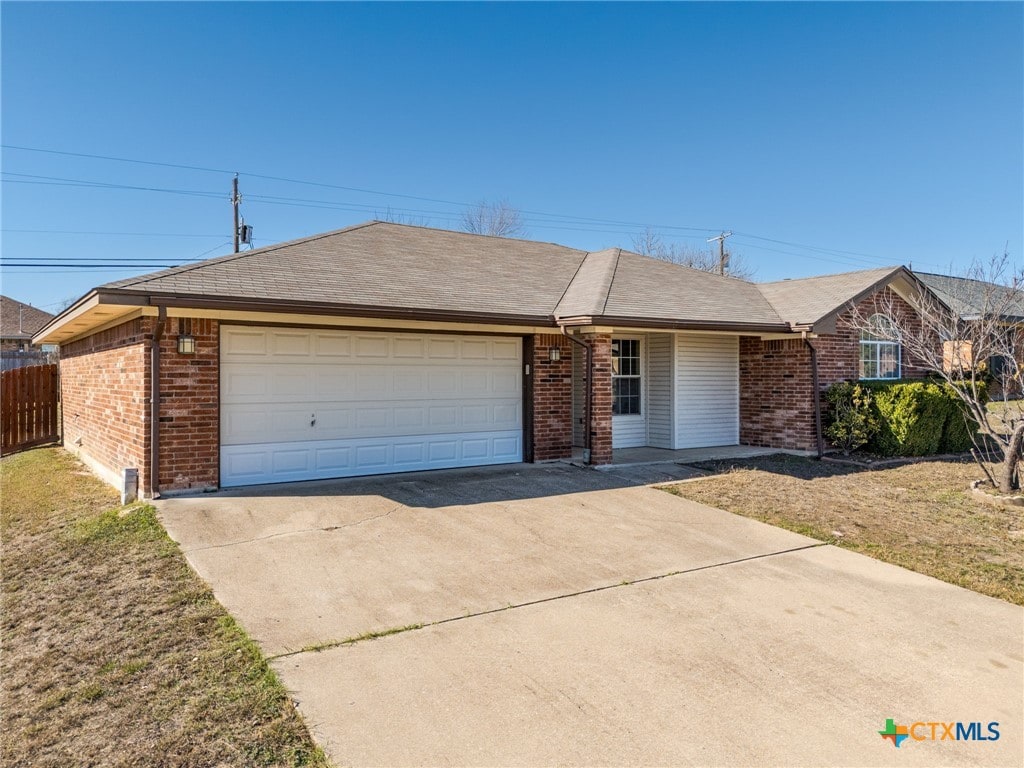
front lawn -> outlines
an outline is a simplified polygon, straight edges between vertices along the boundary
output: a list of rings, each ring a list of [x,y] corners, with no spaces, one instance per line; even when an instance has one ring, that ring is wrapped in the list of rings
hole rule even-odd
[[[699,467],[715,473],[712,477],[665,487],[666,491],[844,547],[988,595],[1024,606],[1024,509],[998,508],[973,499],[967,487],[981,472],[972,462],[928,461],[868,470],[782,454],[755,459],[703,464]]]
[[[2,658],[0,664],[0,760],[4,766],[128,765],[220,766],[327,765],[282,687],[256,647],[193,572],[157,520],[153,507],[142,503],[118,508],[116,495],[62,449],[50,447],[3,458],[0,462],[0,530],[3,540],[2,581]]]

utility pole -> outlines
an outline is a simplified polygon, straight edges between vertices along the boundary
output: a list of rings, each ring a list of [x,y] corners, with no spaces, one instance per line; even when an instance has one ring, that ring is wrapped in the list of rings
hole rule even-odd
[[[238,186],[238,174],[236,173],[233,180],[232,204],[233,208],[233,247],[234,253],[239,253],[239,212],[240,198]]]
[[[727,232],[723,231],[721,235],[707,239],[708,244],[717,240],[719,244],[719,254],[718,275],[724,275],[727,264],[727,258],[724,246],[725,239],[733,234],[731,231]]]

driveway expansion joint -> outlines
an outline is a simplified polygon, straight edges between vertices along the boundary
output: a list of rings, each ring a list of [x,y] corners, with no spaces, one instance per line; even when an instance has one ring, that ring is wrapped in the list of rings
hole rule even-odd
[[[739,558],[732,560],[668,572],[661,574],[633,579],[626,579],[619,582],[515,604],[465,614],[427,622],[411,624],[377,631],[371,631],[342,640],[312,644],[301,649],[268,656],[267,660],[272,661],[308,653],[316,653],[385,637],[508,611],[635,585],[732,565],[789,554],[832,545],[828,542],[816,542],[797,547]]]

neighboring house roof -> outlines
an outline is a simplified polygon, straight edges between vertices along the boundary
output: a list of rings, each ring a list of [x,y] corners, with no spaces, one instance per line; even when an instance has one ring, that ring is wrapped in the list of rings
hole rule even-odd
[[[1024,294],[1021,290],[981,280],[914,271],[915,275],[964,320],[977,319],[996,310],[1004,320],[1024,321]]]
[[[0,338],[6,339],[29,340],[55,316],[51,314],[6,296],[0,296]]]
[[[583,324],[770,333],[805,330],[868,290],[907,270],[892,268],[760,285],[713,274],[615,248],[591,253],[555,244],[502,238],[382,222],[371,222],[349,228],[109,283],[85,296],[37,335],[40,340],[65,341],[123,317],[135,307],[156,305],[207,309],[493,323],[554,327]]]

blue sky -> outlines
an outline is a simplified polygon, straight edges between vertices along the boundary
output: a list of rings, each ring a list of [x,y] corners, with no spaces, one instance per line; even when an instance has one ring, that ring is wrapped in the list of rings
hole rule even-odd
[[[525,211],[531,237],[586,249],[629,244],[642,223],[670,240],[700,246],[719,228],[736,231],[729,243],[763,281],[902,263],[930,271],[958,270],[1007,248],[1019,265],[1024,244],[1024,5],[1019,3],[579,4],[139,4],[5,3],[2,7],[2,144],[219,169],[198,171],[3,148],[2,255],[5,264],[42,257],[53,263],[139,258],[167,262],[230,251],[230,171],[240,172],[244,214],[260,245],[350,225],[394,210],[435,226],[457,228],[462,204],[503,198]],[[3,293],[40,306],[79,296],[97,284],[152,270],[3,267]],[[52,183],[57,179],[204,193],[186,194]],[[313,186],[261,178],[255,174],[335,185]]]

